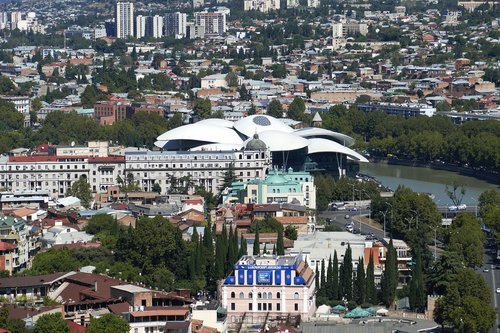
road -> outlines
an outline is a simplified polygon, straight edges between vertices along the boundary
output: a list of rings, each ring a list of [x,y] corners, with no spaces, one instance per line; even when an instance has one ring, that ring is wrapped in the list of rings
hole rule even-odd
[[[496,269],[495,261],[496,257],[496,250],[493,252],[487,252],[491,249],[486,248],[486,252],[484,258],[484,265],[481,273],[482,273],[492,292],[492,306],[496,309],[497,313],[496,320],[496,327],[490,330],[491,333],[495,333],[500,332],[500,308],[497,306],[500,302],[500,294],[496,292],[496,288],[500,286],[500,269]],[[484,272],[484,268],[488,268],[488,272]]]
[[[378,240],[384,237],[383,232],[383,228],[378,224],[374,223],[370,225],[363,223],[360,224],[360,216],[366,216],[370,213],[368,209],[363,209],[358,211],[326,211],[319,214],[318,216],[325,219],[331,219],[331,223],[339,227],[343,230],[346,223],[352,223],[356,231],[361,229],[361,234],[368,234],[373,233]],[[347,219],[346,216],[350,216]]]

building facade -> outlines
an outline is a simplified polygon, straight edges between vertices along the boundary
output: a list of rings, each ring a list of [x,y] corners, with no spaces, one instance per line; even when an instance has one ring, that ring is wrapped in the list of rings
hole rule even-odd
[[[315,313],[315,296],[316,288],[314,278],[314,272],[303,259],[301,255],[295,256],[278,256],[265,255],[261,256],[244,256],[235,264],[233,273],[225,279],[222,289],[222,304],[227,310],[228,325],[236,325],[244,317],[244,324],[261,324],[266,320],[280,318],[288,316],[300,316],[302,320],[308,320]]]
[[[226,13],[217,11],[213,12],[204,11],[202,12],[194,12],[195,20],[195,25],[204,26],[205,31],[204,32],[204,36],[219,36],[224,34],[227,30],[226,17]]]
[[[174,36],[177,38],[182,38],[186,36],[187,14],[185,13],[176,12],[174,13],[167,13],[164,17],[164,29],[165,35],[170,36]]]
[[[134,36],[134,3],[129,0],[119,0],[116,2],[115,13],[116,35],[117,38],[126,38]]]

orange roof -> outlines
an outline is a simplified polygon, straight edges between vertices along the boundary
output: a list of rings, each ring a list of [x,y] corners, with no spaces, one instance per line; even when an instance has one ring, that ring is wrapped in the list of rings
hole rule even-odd
[[[26,208],[21,208],[13,211],[13,215],[17,217],[23,217],[28,215],[33,214],[37,212],[37,210],[30,209]]]
[[[0,242],[0,250],[9,250],[14,249],[18,246],[17,245],[6,242]]]

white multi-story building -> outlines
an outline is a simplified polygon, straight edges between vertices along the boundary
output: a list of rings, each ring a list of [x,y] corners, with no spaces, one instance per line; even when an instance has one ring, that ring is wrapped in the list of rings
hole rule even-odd
[[[159,15],[156,15],[152,17],[152,37],[155,38],[159,38],[163,37],[164,25],[164,19],[163,17]]]
[[[117,38],[126,38],[130,37],[134,35],[134,3],[129,0],[119,0],[116,2],[115,13],[116,35]]]
[[[11,13],[11,17],[10,21],[11,25],[11,29],[13,30],[17,28],[17,23],[22,20],[22,12],[16,11],[12,12]]]
[[[194,13],[195,19],[195,25],[204,26],[205,30],[205,36],[216,36],[224,34],[227,30],[226,17],[226,12],[217,11],[213,12],[204,11],[202,12],[198,12]]]
[[[142,15],[138,15],[136,18],[135,27],[135,34],[136,38],[140,39],[146,36],[146,25],[147,17]]]
[[[187,31],[186,32],[187,20],[187,13],[174,12],[176,13],[167,13],[164,17],[164,27],[165,35],[170,36],[174,36],[177,38],[181,38],[186,37]]]
[[[247,11],[253,10],[263,12],[268,12],[274,10],[279,10],[280,8],[280,1],[278,0],[244,0],[244,10]]]
[[[295,8],[299,6],[299,1],[297,0],[287,0],[286,3],[286,7],[289,8]]]
[[[189,181],[193,184],[187,187],[193,188],[197,185],[204,186],[207,191],[217,193],[219,188],[222,184],[225,172],[233,165],[235,174],[238,179],[247,180],[263,177],[272,162],[268,151],[208,151],[176,152],[166,151],[160,152],[148,151],[126,152],[124,174],[131,174],[140,182],[138,186],[147,191],[151,191],[156,182],[166,191],[171,185],[172,177],[183,182]]]

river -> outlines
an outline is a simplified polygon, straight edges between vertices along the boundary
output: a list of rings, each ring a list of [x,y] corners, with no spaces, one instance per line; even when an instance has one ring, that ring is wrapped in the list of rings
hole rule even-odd
[[[384,185],[389,187],[394,190],[401,184],[417,192],[422,192],[431,193],[435,195],[434,201],[440,206],[453,204],[445,193],[446,185],[451,185],[454,180],[458,183],[464,185],[466,192],[462,202],[469,205],[476,205],[479,196],[483,191],[491,189],[500,189],[499,186],[473,177],[465,176],[455,172],[440,170],[436,170],[423,167],[417,167],[394,165],[379,163],[360,163],[360,172],[374,177]]]

